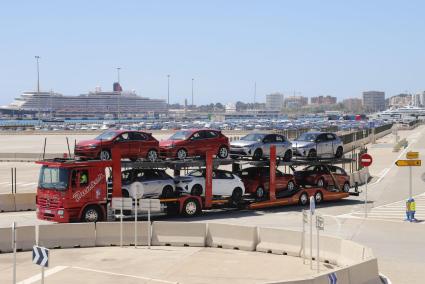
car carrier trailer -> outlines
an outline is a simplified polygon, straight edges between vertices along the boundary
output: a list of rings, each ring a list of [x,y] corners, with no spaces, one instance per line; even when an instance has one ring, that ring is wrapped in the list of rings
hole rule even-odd
[[[331,172],[330,173],[337,188],[299,187],[291,196],[279,197],[276,193],[275,172],[276,166],[288,166],[294,171],[296,166],[317,164],[324,165],[349,162],[352,161],[347,159],[309,159],[284,162],[276,159],[276,149],[273,145],[270,150],[270,158],[265,161],[251,161],[224,159],[213,159],[213,154],[208,152],[205,159],[193,159],[178,161],[169,160],[152,162],[139,161],[133,162],[122,161],[119,149],[112,149],[112,160],[108,161],[91,160],[85,161],[70,159],[59,159],[36,161],[46,169],[54,169],[57,174],[69,175],[63,181],[64,185],[60,190],[50,189],[44,189],[39,186],[37,190],[37,218],[59,222],[90,221],[85,216],[90,213],[99,215],[95,221],[106,220],[111,204],[112,197],[122,197],[121,178],[121,169],[169,169],[174,170],[175,175],[179,175],[181,170],[200,168],[205,169],[205,196],[199,196],[187,194],[179,194],[172,198],[160,198],[161,206],[165,213],[172,215],[179,214],[186,216],[194,216],[200,214],[204,210],[219,208],[257,209],[297,204],[307,205],[312,195],[318,202],[342,199],[348,197],[350,193],[342,191]],[[246,196],[237,205],[229,198],[217,198],[213,196],[212,183],[212,177],[213,169],[223,165],[232,165],[233,170],[240,169],[245,165],[252,165],[262,167],[268,167],[270,171],[270,177],[269,190],[267,199],[259,200]],[[88,174],[88,180],[85,186],[73,186],[76,180],[80,179],[82,174]],[[110,168],[110,176],[112,183],[112,188],[109,187],[106,172]]]

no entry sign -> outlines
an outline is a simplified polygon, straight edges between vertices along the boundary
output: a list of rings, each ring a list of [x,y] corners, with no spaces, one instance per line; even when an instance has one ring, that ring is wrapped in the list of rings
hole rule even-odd
[[[364,167],[369,167],[372,163],[373,160],[371,155],[370,155],[366,153],[360,156],[360,164]]]

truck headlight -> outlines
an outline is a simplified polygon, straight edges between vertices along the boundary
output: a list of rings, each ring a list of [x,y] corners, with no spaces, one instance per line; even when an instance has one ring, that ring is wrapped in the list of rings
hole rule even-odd
[[[58,209],[57,214],[63,216],[64,214],[64,210],[59,210]]]

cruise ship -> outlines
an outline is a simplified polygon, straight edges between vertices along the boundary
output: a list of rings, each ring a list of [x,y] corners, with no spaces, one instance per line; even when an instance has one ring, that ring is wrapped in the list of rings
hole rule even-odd
[[[419,118],[425,118],[425,108],[421,107],[414,106],[408,105],[410,106],[407,106],[391,109],[386,110],[382,112],[376,113],[376,117],[383,120],[394,121],[402,122],[406,122],[418,119]]]
[[[21,96],[17,98],[9,105],[3,108],[4,109],[32,113],[41,113],[42,116],[51,116],[67,118],[107,118],[142,117],[147,115],[156,116],[167,113],[167,106],[165,100],[147,98],[139,96],[133,91],[123,91],[119,83],[114,83],[113,87],[113,91],[103,91],[99,88],[92,92],[75,96],[68,96],[53,92],[24,92]]]

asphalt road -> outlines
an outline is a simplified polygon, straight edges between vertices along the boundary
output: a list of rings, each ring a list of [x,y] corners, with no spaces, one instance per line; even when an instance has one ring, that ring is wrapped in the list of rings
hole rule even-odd
[[[366,245],[372,248],[379,261],[380,272],[387,276],[395,283],[422,284],[425,273],[423,269],[425,254],[425,222],[411,223],[404,221],[404,215],[405,201],[408,196],[409,175],[407,168],[399,168],[393,165],[398,158],[404,158],[405,152],[411,150],[420,152],[420,157],[425,157],[425,126],[421,126],[414,130],[399,132],[402,137],[406,137],[409,142],[409,148],[397,153],[392,152],[393,136],[389,135],[379,140],[377,144],[368,146],[369,152],[374,158],[374,163],[370,168],[371,173],[375,177],[368,187],[368,218],[364,218],[365,206],[365,187],[360,188],[364,191],[357,197],[353,196],[341,201],[318,204],[316,212],[325,216],[325,234],[340,236]],[[245,210],[233,212],[225,211],[215,211],[192,219],[176,218],[170,220],[188,221],[192,222],[203,221],[267,226],[301,230],[301,208],[297,206],[289,206],[255,211]],[[425,184],[423,179],[424,171],[423,167],[413,168],[412,181],[414,195],[417,200],[417,218],[425,221]],[[36,220],[34,212],[0,213],[0,227],[9,226],[14,219],[20,224],[32,224],[42,222]]]

